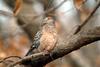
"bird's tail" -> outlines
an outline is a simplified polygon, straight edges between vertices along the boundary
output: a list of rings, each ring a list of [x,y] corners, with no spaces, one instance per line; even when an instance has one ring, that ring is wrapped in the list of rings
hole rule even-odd
[[[30,48],[28,52],[27,52],[25,56],[27,56],[33,54],[33,50],[37,48],[35,47],[31,47],[33,48]]]

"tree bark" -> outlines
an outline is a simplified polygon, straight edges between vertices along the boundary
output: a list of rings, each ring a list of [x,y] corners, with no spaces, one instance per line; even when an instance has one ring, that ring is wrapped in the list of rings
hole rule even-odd
[[[66,55],[72,52],[73,51],[74,51],[81,48],[82,47],[87,45],[91,43],[99,40],[100,38],[100,27],[95,27],[97,28],[93,29],[88,30],[88,29],[84,31],[81,31],[75,35],[69,36],[71,37],[65,37],[65,38],[63,37],[67,35],[65,34],[59,37],[59,39],[57,45],[53,51],[51,53],[43,55],[45,54],[43,52],[34,54],[29,56],[24,57],[23,59],[19,60],[18,61],[14,63],[14,65],[17,64],[22,64],[26,65],[26,64],[30,65],[30,64],[34,67],[41,67],[47,64],[48,63],[49,63],[54,60],[64,56],[65,55]]]

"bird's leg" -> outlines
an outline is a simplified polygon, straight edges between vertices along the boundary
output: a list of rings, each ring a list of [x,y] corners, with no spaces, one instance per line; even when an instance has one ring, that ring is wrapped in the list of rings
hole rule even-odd
[[[51,55],[50,51],[44,50],[43,55],[49,54],[51,59],[53,60],[52,53]]]

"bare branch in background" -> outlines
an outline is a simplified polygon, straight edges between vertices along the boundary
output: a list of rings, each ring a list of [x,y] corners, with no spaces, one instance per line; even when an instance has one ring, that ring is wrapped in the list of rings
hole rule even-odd
[[[81,23],[74,34],[78,33],[82,28],[83,27],[84,27],[93,16],[98,8],[100,7],[100,0],[97,5],[94,9],[89,15],[85,21]]]
[[[34,17],[35,18],[36,18],[42,15],[46,15],[46,14],[51,12],[57,9],[64,4],[67,0],[63,0],[60,4],[47,10],[42,14]]]

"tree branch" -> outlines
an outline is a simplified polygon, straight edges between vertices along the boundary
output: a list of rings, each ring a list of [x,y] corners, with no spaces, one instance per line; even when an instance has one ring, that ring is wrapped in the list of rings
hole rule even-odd
[[[90,13],[85,21],[81,23],[77,29],[74,34],[78,33],[82,28],[83,27],[84,27],[93,16],[97,10],[100,6],[100,0],[92,12]]]
[[[49,54],[45,54],[44,56],[43,52],[34,54],[29,56],[27,56],[20,60],[14,63],[13,65],[20,64],[25,64],[23,65],[27,64],[32,65],[34,67],[41,67],[50,62],[61,57],[63,57],[63,56],[68,54],[71,53],[71,52],[81,48],[82,47],[87,45],[93,42],[100,40],[100,27],[96,27],[95,29],[85,30],[86,31],[81,31],[77,34],[70,37],[70,39],[66,37],[65,39],[64,37],[65,35],[59,37],[59,38],[56,48]]]

